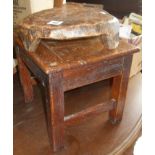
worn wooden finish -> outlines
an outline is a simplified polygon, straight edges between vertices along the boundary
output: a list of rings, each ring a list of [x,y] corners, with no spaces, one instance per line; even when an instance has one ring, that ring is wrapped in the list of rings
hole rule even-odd
[[[53,151],[56,151],[64,146],[64,96],[62,82],[62,76],[61,72],[56,72],[56,73],[49,75],[47,83],[45,85],[46,101],[46,107],[48,127],[48,131],[51,143],[51,146],[53,146]]]
[[[119,43],[119,23],[118,19],[113,16],[95,5],[72,3],[68,3],[63,5],[61,6],[63,7],[58,7],[51,9],[41,11],[33,14],[24,19],[21,23],[19,23],[16,30],[18,34],[22,40],[25,48],[28,51],[35,51],[38,45],[39,45],[40,39],[61,40],[68,40],[80,38],[92,37],[97,36],[101,36],[102,41],[108,49],[113,49],[117,47]],[[48,23],[52,21],[61,21],[62,23],[58,25],[50,24]],[[57,5],[59,6],[58,2]]]
[[[14,150],[14,155],[80,155],[132,155],[125,153],[127,149],[133,145],[138,137],[141,130],[141,110],[142,96],[141,91],[142,79],[141,73],[129,79],[129,82],[124,112],[123,118],[120,124],[116,125],[112,125],[108,120],[108,112],[102,113],[90,119],[85,119],[77,123],[72,126],[66,126],[65,131],[65,135],[64,149],[61,150],[55,153],[52,152],[48,137],[43,106],[44,103],[42,97],[43,94],[40,90],[39,85],[34,86],[34,91],[35,97],[32,104],[22,104],[24,100],[21,89],[21,86],[17,74],[14,77],[14,122],[13,120],[14,126],[14,140],[13,144]],[[65,116],[81,110],[86,107],[90,107],[92,106],[110,99],[111,85],[110,79],[108,79],[97,83],[69,91],[65,93]]]
[[[132,60],[132,54],[139,51],[137,48],[121,40],[119,45],[117,49],[111,50],[106,49],[102,43],[100,37],[93,37],[95,38],[77,40],[73,41],[49,42],[42,41],[38,48],[36,52],[27,52],[24,48],[20,47],[20,56],[26,65],[39,80],[45,89],[46,95],[46,105],[48,128],[51,143],[55,152],[64,146],[64,124],[65,126],[64,117],[64,92],[71,89],[79,87],[109,78],[114,77],[112,96],[117,101],[116,106],[103,106],[101,111],[107,111],[111,110],[110,114],[110,118],[113,122],[117,122],[117,120],[121,120],[126,97],[126,93],[130,69],[130,65]],[[66,122],[72,122],[70,124],[76,120],[81,120],[81,118],[96,113],[100,113],[100,104],[97,107],[84,110],[81,112],[74,114],[70,117],[66,118]]]
[[[46,81],[47,83],[48,78],[47,74],[41,69],[40,68],[33,60],[28,52],[25,51],[24,48],[20,48],[21,53],[20,54],[20,55],[28,68],[29,68],[37,79],[41,82],[44,87],[45,83]]]
[[[92,83],[105,79],[116,76],[117,75],[121,74],[122,69],[122,65],[123,59],[121,58],[119,59],[113,59],[109,61],[104,61],[100,63],[95,63],[86,65],[82,65],[78,67],[73,69],[67,70],[64,73],[64,90],[68,90],[72,89]],[[73,84],[74,82],[74,86]]]
[[[91,117],[96,115],[102,112],[108,111],[114,109],[116,101],[114,100],[112,100],[106,103],[100,103],[92,107],[90,107],[85,110],[83,110],[75,114],[70,115],[65,117],[64,119],[65,123],[65,125],[69,125],[74,123],[75,122],[85,119],[86,117],[90,117],[91,115]]]
[[[112,98],[116,99],[117,103],[116,107],[111,111],[110,110],[109,116],[110,114],[110,121],[111,119],[112,123],[116,123],[122,120],[124,105],[125,107],[125,103],[127,88],[129,78],[130,70],[130,69],[132,61],[132,55],[131,55],[124,57],[123,69],[124,67],[122,74],[119,75],[113,78],[113,83],[112,94]]]
[[[32,84],[30,72],[28,70],[20,56],[20,54],[19,50],[20,50],[18,46],[16,48],[16,52],[18,64],[19,73],[20,75],[20,79],[23,89],[25,101],[27,103],[32,102],[33,98],[33,86]]]
[[[119,44],[118,48],[111,50],[107,49],[102,42],[102,40],[98,37],[94,37],[86,39],[81,39],[66,41],[50,41],[48,42],[44,40],[43,42],[42,40],[36,52],[32,53],[28,53],[35,62],[44,72],[48,74],[56,70],[62,69],[65,70],[65,74],[67,74],[67,72],[71,72],[70,70],[75,68],[78,72],[83,68],[87,68],[87,67],[92,65],[92,67],[97,65],[98,63],[103,66],[109,63],[109,64],[113,65],[113,63],[118,64],[122,63],[121,62],[121,57],[125,56],[126,55],[132,54],[138,51],[138,50],[139,49],[123,40],[120,40],[120,44]],[[117,58],[118,58],[118,60],[112,61],[110,60]]]

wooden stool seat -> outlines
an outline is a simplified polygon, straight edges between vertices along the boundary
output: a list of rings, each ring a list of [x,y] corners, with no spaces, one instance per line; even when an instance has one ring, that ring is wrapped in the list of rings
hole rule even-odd
[[[100,37],[94,37],[92,38],[85,39],[81,39],[66,41],[48,41],[50,42],[45,41],[41,41],[41,42],[36,52],[30,54],[33,58],[33,59],[45,73],[48,73],[53,71],[54,70],[60,69],[64,70],[82,66],[82,67],[86,65],[105,60],[108,60],[112,58],[119,58],[122,56],[127,55],[131,53],[137,52],[137,48],[136,48],[132,45],[127,43],[123,40],[120,40],[120,44],[119,44],[118,48],[112,50],[105,48],[105,47]]]
[[[93,37],[88,39],[73,40],[67,41],[41,41],[40,44],[35,52],[27,52],[21,45],[21,43],[17,42],[17,51],[21,81],[24,89],[25,97],[25,101],[31,101],[33,96],[32,93],[32,85],[30,81],[30,77],[29,72],[27,66],[29,69],[41,83],[44,88],[46,97],[46,108],[48,124],[48,129],[49,135],[54,152],[58,150],[64,145],[64,126],[69,125],[88,116],[92,116],[104,111],[109,111],[109,118],[113,124],[114,123],[120,122],[122,118],[128,82],[133,53],[138,52],[139,49],[121,40],[117,49],[112,50],[106,49],[100,37]],[[100,103],[94,106],[71,115],[64,117],[64,92],[72,89],[103,80],[109,78],[113,78],[112,91],[111,95],[111,99],[105,103]]]

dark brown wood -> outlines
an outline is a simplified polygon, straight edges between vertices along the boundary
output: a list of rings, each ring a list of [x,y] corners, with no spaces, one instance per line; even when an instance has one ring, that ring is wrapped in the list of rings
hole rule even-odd
[[[37,85],[38,83],[36,79],[32,76],[31,78],[32,84],[33,85]]]
[[[94,63],[86,65],[82,65],[76,68],[72,69],[66,70],[63,75],[64,79],[64,91],[73,89],[79,87],[89,84],[99,81],[116,76],[117,75],[121,74],[122,70],[122,63],[123,58],[118,58],[120,59],[113,59],[108,61],[104,61],[100,63]],[[81,63],[83,62],[82,60]]]
[[[112,110],[111,110],[109,114],[111,116],[109,116],[112,123],[116,123],[121,121],[122,120],[124,105],[125,107],[125,102],[127,89],[129,77],[131,64],[132,62],[132,55],[130,55],[125,57],[124,56],[123,70],[122,74],[119,75],[113,78],[112,93],[112,98],[116,99],[116,107]]]
[[[120,121],[122,117],[125,101],[130,69],[132,58],[133,53],[138,52],[138,49],[122,40],[120,42],[118,48],[113,50],[109,50],[103,45],[100,37],[95,37],[93,38],[77,40],[65,41],[50,42],[42,41],[38,48],[36,52],[27,52],[24,48],[20,47],[19,53],[20,58],[24,61],[23,65],[27,66],[41,83],[44,86],[46,94],[46,107],[48,127],[48,131],[51,143],[53,147],[53,151],[57,151],[64,146],[64,129],[65,125],[64,118],[64,92],[68,90],[86,85],[109,78],[114,77],[113,87],[112,94],[111,98],[117,101],[116,107],[112,106],[104,107],[103,111],[108,109],[111,110],[110,114],[110,118],[114,123]],[[98,113],[99,109],[97,105],[97,107],[93,107],[84,111],[74,114],[74,117],[65,117],[69,125],[69,118],[71,123],[75,120],[80,120],[88,115],[93,115],[94,113]]]
[[[91,84],[95,82],[96,82],[110,78],[112,78],[113,77],[121,74],[121,72],[120,68],[115,67],[115,69],[111,70],[108,71],[110,72],[105,72],[105,74],[102,73],[102,71],[103,70],[96,70],[95,74],[96,73],[93,77],[93,73],[92,76],[90,71],[87,75],[91,75],[89,76],[85,76],[81,75],[81,77],[79,77],[80,75],[74,79],[73,77],[69,77],[69,79],[65,80],[64,81],[64,91],[70,90],[76,88],[86,85]],[[98,73],[97,71],[101,71],[101,72]]]
[[[94,106],[90,107],[85,110],[83,110],[79,112],[75,113],[77,114],[68,115],[70,116],[65,116],[64,121],[65,121],[65,125],[69,125],[74,123],[75,122],[85,119],[86,117],[90,117],[91,115],[91,117],[96,115],[102,112],[105,112],[113,109],[115,106],[116,101],[114,100],[112,100],[106,103],[100,103]]]
[[[58,152],[54,153],[51,150],[51,145],[50,147],[47,131],[43,106],[43,102],[42,98],[43,92],[40,91],[40,87],[36,85],[34,90],[35,98],[33,101],[33,104],[22,104],[24,98],[21,89],[19,78],[16,73],[14,77],[14,112],[13,130],[14,138],[14,155],[80,155],[127,155],[123,154],[127,149],[133,145],[138,137],[141,130],[141,120],[142,96],[141,92],[142,82],[142,77],[141,73],[129,79],[129,82],[125,106],[123,118],[120,124],[115,126],[108,122],[108,112],[101,113],[95,117],[80,122],[71,126],[66,126],[65,133],[65,138],[64,149]],[[103,102],[110,99],[111,84],[109,80],[105,80],[100,82],[73,90],[69,91],[65,93],[65,110],[66,116],[76,111],[80,111],[84,106],[90,107],[100,102]]]
[[[63,0],[54,0],[54,7],[62,7],[63,3]]]
[[[33,98],[33,86],[32,84],[30,72],[28,70],[20,56],[19,50],[20,50],[18,46],[16,46],[16,52],[18,64],[19,73],[20,77],[20,79],[23,89],[24,94],[25,102],[26,103],[32,102]]]
[[[57,151],[58,150],[64,146],[64,96],[62,82],[62,76],[61,72],[57,72],[53,74],[50,74],[47,82],[45,86],[46,98],[46,110],[47,114],[48,130],[49,135],[51,144],[52,148],[53,146],[53,151]]]
[[[45,83],[48,79],[48,74],[45,73],[32,59],[30,54],[27,52],[26,52],[24,48],[19,48],[21,52],[20,53],[20,57],[22,57],[22,58],[25,63],[25,67],[28,67],[34,75],[41,83],[44,87]]]
[[[107,49],[102,42],[102,40],[98,37],[91,37],[93,38],[81,39],[66,41],[52,41],[46,42],[48,41],[42,41],[39,46],[36,52],[27,52],[29,56],[44,72],[48,74],[53,71],[56,70],[62,69],[66,72],[71,69],[78,68],[82,69],[83,68],[87,68],[84,66],[97,65],[97,63],[107,64],[108,61],[112,66],[112,63],[110,63],[111,60],[117,58],[121,59],[121,57],[138,52],[139,50],[138,48],[130,44],[123,40],[120,40],[120,42],[118,48],[111,50]]]

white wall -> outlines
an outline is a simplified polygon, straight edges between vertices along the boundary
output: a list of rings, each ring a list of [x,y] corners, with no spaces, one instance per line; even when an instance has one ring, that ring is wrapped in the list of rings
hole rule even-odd
[[[53,8],[54,0],[18,0],[14,1],[13,9],[13,13],[14,25],[15,25],[24,18],[29,15],[35,12],[36,12],[47,9],[52,8]],[[63,4],[64,3],[66,3],[66,0],[64,0]]]
[[[30,0],[31,4],[31,11],[32,13],[46,9],[52,8],[53,6],[53,1],[55,0]]]
[[[30,0],[31,2],[31,11],[32,13],[46,9],[53,8],[54,0]],[[64,3],[66,3],[66,0],[64,0],[63,4]]]

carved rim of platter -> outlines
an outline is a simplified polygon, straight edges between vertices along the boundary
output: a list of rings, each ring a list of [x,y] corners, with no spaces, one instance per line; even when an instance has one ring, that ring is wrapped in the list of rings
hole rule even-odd
[[[123,142],[112,151],[113,152],[108,153],[108,155],[119,155],[121,154],[133,144],[140,136],[142,128],[142,118],[140,115],[140,117],[136,124],[133,128],[129,135],[127,135],[129,136],[125,138]]]

